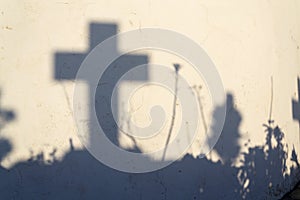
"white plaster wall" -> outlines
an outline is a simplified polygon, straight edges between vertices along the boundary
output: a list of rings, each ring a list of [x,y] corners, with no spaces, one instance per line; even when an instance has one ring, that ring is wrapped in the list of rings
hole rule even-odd
[[[221,76],[226,91],[233,94],[235,103],[234,107],[240,112],[242,119],[239,129],[241,136],[238,142],[241,146],[241,152],[246,151],[249,146],[261,145],[265,139],[263,124],[269,119],[271,91],[271,76],[273,80],[273,103],[272,118],[285,134],[284,141],[287,145],[288,157],[287,161],[288,167],[296,165],[290,159],[293,145],[296,152],[300,153],[299,122],[293,119],[292,110],[292,99],[300,99],[297,90],[297,78],[300,74],[300,18],[299,14],[300,2],[296,0],[280,1],[240,1],[236,0],[224,1],[120,1],[112,0],[90,1],[1,1],[0,6],[0,71],[1,107],[15,111],[16,118],[5,126],[1,131],[1,136],[10,140],[13,147],[9,155],[1,162],[2,166],[9,168],[18,162],[28,159],[32,153],[44,152],[46,157],[57,147],[57,158],[61,158],[70,147],[68,138],[72,138],[75,148],[83,148],[77,136],[76,128],[72,115],[72,109],[74,82],[70,81],[59,82],[53,78],[54,62],[54,53],[64,51],[85,52],[88,48],[89,33],[88,28],[90,22],[109,23],[117,23],[120,32],[146,27],[159,27],[173,30],[186,35],[201,45],[214,62]],[[165,56],[159,53],[152,52],[150,60],[168,65],[178,58]],[[206,112],[207,118],[210,124],[212,110],[208,96],[204,95],[203,100],[207,108]],[[189,152],[195,157],[200,154],[195,144]],[[219,158],[216,152],[212,152],[212,158],[216,162]],[[148,150],[147,144],[140,144],[142,149]],[[243,145],[250,139],[248,146]],[[240,164],[237,158],[236,166]],[[124,146],[129,145],[125,140]]]

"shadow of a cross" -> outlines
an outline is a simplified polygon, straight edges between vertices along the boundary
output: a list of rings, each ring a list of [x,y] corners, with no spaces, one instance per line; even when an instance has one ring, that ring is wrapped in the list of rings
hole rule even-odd
[[[293,115],[293,119],[298,120],[300,124],[300,78],[297,79],[298,89],[298,101],[293,99],[292,102]]]
[[[293,119],[298,121],[299,123],[299,129],[300,127],[300,79],[299,76],[297,80],[298,92],[298,101],[293,99],[292,101],[292,105]],[[299,136],[300,138],[300,135]]]
[[[139,65],[148,64],[148,55],[140,55],[124,54],[118,50],[117,38],[113,43],[112,49],[121,56],[112,63],[108,67],[103,74],[98,84],[95,99],[92,99],[91,94],[86,97],[88,102],[94,102],[98,120],[103,130],[111,141],[115,144],[119,146],[118,136],[119,132],[118,127],[113,117],[111,106],[112,106],[111,100],[113,91],[119,79],[128,71]],[[117,34],[117,25],[115,24],[91,23],[89,28],[90,36],[89,47],[87,51],[82,53],[78,52],[59,52],[55,53],[55,63],[54,78],[59,81],[76,79],[76,74],[82,62],[89,52],[100,43],[106,39]],[[148,80],[148,71],[146,67],[139,75],[128,81],[144,81]],[[94,138],[90,138],[90,145],[97,145],[97,141],[94,140]],[[120,103],[120,95],[118,95],[118,91],[116,91],[115,96]],[[120,116],[120,109],[115,108],[116,114]],[[91,80],[84,80],[87,84],[91,84]],[[91,113],[87,113],[87,114],[91,117]],[[94,134],[90,134],[91,137]]]

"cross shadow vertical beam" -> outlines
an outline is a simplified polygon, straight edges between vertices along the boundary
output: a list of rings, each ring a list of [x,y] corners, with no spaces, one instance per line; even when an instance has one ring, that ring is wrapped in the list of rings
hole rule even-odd
[[[298,100],[293,99],[292,102],[292,107],[293,119],[298,121],[299,125],[299,143],[300,141],[300,79],[298,76],[297,80],[298,94]]]

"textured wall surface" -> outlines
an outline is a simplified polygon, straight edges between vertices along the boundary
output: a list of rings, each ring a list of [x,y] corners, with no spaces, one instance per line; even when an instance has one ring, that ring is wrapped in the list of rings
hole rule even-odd
[[[89,1],[8,1],[0,2],[0,129],[0,197],[22,199],[208,199],[278,199],[294,185],[299,178],[297,171],[299,167],[300,141],[300,47],[300,2],[296,0],[280,1],[240,1],[236,0],[224,1],[139,1],[131,0],[121,1],[111,0]],[[188,78],[192,89],[199,98],[206,121],[198,126],[199,133],[204,131],[206,126],[216,124],[214,117],[220,107],[227,105],[227,115],[223,131],[219,140],[212,152],[204,158],[200,159],[199,141],[201,137],[197,137],[186,155],[171,165],[159,171],[142,174],[132,174],[115,171],[97,161],[85,150],[77,135],[77,129],[73,117],[74,74],[67,71],[65,77],[60,79],[61,72],[57,68],[66,66],[75,67],[95,45],[92,33],[103,35],[103,39],[111,33],[117,33],[147,27],[153,27],[169,29],[183,34],[195,41],[205,50],[215,64],[222,79],[228,100],[218,107],[212,107],[211,100],[203,79],[193,75],[193,71],[182,69],[181,73]],[[133,109],[137,109],[140,102],[139,96],[143,96],[146,104],[162,103],[167,113],[165,128],[161,131],[167,133],[172,120],[172,94],[154,86],[149,91],[156,91],[154,96],[141,92],[133,101]],[[135,148],[142,152],[151,151],[163,144],[168,134],[164,134],[148,143],[139,140],[135,143],[123,135],[116,138],[120,146],[131,149]],[[174,63],[180,63],[184,66],[189,66],[187,62],[166,52],[146,50],[135,54],[147,56],[148,63],[159,63],[170,67]],[[152,120],[143,114],[143,109],[133,113],[133,119],[137,124],[146,125]],[[180,120],[176,118],[174,129],[178,129]],[[115,46],[122,51],[122,40]],[[180,105],[176,114],[181,115]],[[111,32],[103,30],[111,28]]]

